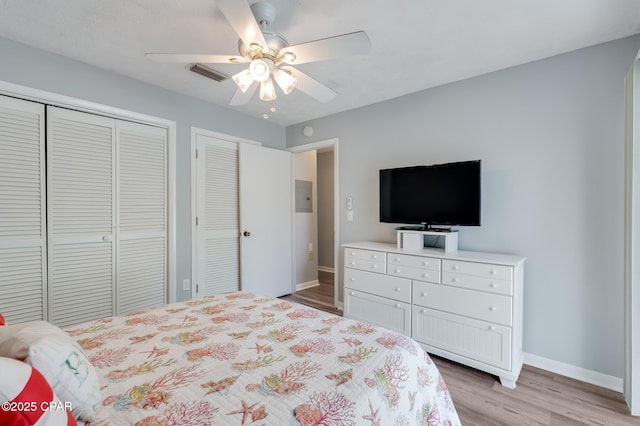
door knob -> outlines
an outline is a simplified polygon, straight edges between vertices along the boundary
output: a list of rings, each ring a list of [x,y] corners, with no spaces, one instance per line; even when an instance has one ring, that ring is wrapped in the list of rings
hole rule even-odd
[[[243,235],[246,237],[248,237],[252,234],[248,231],[244,231]]]

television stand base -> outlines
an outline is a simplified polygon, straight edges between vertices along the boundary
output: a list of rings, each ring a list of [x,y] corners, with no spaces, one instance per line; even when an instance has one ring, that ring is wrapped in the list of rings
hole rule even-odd
[[[453,252],[458,250],[458,234],[457,230],[435,230],[431,229],[427,230],[409,229],[404,229],[412,227],[397,227],[397,247],[400,249],[414,251],[422,250],[424,247],[424,237],[427,235],[444,237],[445,242],[444,247],[444,252]]]

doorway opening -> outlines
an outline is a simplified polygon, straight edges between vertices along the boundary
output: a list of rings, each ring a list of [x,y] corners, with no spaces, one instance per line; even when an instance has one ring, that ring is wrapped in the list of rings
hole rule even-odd
[[[292,300],[334,313],[343,308],[338,296],[337,257],[338,250],[337,243],[337,173],[338,169],[337,138],[292,148],[292,167],[294,208],[293,231],[294,236],[293,251],[295,292],[288,298]]]

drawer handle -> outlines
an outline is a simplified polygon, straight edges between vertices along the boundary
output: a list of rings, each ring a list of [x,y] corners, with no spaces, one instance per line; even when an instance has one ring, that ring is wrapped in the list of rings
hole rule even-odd
[[[400,271],[401,270],[397,269],[396,268],[395,273],[400,273]]]
[[[350,294],[351,296],[355,296],[355,292],[351,292]]]
[[[496,311],[497,309],[496,307],[492,306],[488,309],[491,311]]]
[[[396,308],[400,308],[402,306],[400,304],[396,304],[395,306]]]
[[[423,297],[425,297],[429,294],[426,292],[422,292],[421,295]]]
[[[493,283],[492,282],[489,286],[491,287],[489,288],[496,288],[497,286],[497,284]]]
[[[488,329],[491,331],[495,331],[495,326],[491,325],[493,326],[489,326]]]
[[[351,256],[355,256],[355,252],[351,252],[350,254]]]
[[[396,287],[395,290],[395,291],[399,291],[402,289],[400,287]]]
[[[425,261],[421,264],[424,266],[429,266],[429,262]]]
[[[372,265],[373,270],[374,269],[377,269],[378,267],[378,265]]]
[[[497,273],[497,271],[493,270],[491,270],[490,273],[492,275],[496,275]]]
[[[400,260],[401,259],[396,257],[395,260],[395,262],[399,262]]]
[[[351,265],[355,265],[357,263],[355,261],[351,261],[350,263]]]
[[[427,311],[425,309],[421,309],[421,313],[425,314]]]
[[[373,259],[377,259],[377,255],[373,255],[372,257]]]
[[[457,265],[453,265],[452,269],[455,270],[459,270],[459,266]]]
[[[454,282],[459,282],[460,280],[461,279],[457,277],[453,277],[452,280]]]
[[[426,273],[421,276],[424,278],[428,278],[429,276],[429,274],[426,274]]]
[[[356,280],[356,278],[354,277],[350,277],[350,281],[352,281],[352,282]]]

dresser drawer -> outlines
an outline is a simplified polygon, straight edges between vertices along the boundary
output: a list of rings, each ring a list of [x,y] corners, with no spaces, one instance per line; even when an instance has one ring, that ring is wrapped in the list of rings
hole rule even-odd
[[[440,271],[440,259],[420,256],[405,255],[392,253],[387,254],[387,261],[390,267],[392,265],[405,266],[419,268],[427,270]]]
[[[513,285],[512,281],[481,277],[470,275],[466,275],[453,272],[443,272],[442,277],[442,284],[458,287],[481,291],[483,291],[510,296],[513,296]]]
[[[344,317],[369,323],[396,331],[410,337],[411,335],[411,304],[399,302],[358,291],[345,289],[344,302]]]
[[[445,259],[442,264],[443,272],[453,272],[461,274],[470,275],[481,277],[505,280],[511,281],[513,278],[513,269],[511,266],[499,265],[484,263],[451,260]]]
[[[440,270],[432,270],[413,267],[408,266],[394,265],[388,264],[387,274],[394,276],[407,278],[424,281],[436,283],[440,282]]]
[[[512,344],[511,328],[469,318],[425,308],[414,307],[412,311],[412,336],[414,340],[433,347],[507,370],[512,369],[511,342]]]
[[[356,259],[372,261],[379,262],[386,262],[386,253],[372,250],[368,250],[351,248],[347,247],[344,252],[345,257],[345,261],[348,259]]]
[[[385,253],[376,251],[353,249],[345,249],[345,267],[375,272],[382,274],[386,274],[386,257]]]
[[[512,298],[507,296],[485,293],[448,286],[415,281],[413,285],[412,304],[442,311],[449,312],[507,326],[512,326]]]
[[[408,303],[411,303],[411,280],[358,270],[345,268],[344,285],[346,289],[358,290],[379,296],[388,298]]]
[[[351,258],[349,259],[345,259],[345,267],[348,268],[357,269],[365,271],[370,271],[382,274],[386,274],[386,264],[383,262],[377,262],[373,261]]]

